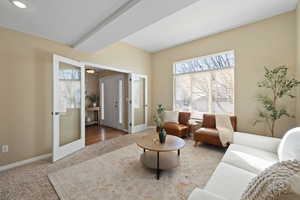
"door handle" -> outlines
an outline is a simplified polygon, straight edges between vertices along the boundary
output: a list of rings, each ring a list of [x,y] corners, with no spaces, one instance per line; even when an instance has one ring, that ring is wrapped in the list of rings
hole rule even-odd
[[[59,112],[53,112],[50,114],[55,115],[59,115],[61,113]]]

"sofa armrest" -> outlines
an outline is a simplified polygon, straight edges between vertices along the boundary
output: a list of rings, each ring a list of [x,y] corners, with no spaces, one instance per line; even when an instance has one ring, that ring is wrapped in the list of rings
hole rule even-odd
[[[188,200],[225,200],[225,199],[215,194],[208,192],[208,191],[197,188],[195,188],[190,195],[189,194]]]
[[[233,141],[234,144],[237,144],[246,146],[263,150],[277,154],[277,150],[281,140],[282,139],[270,137],[257,135],[245,133],[238,132],[234,132]]]

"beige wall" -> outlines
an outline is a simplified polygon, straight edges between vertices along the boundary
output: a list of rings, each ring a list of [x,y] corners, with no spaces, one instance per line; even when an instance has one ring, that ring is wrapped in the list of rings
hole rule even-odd
[[[51,126],[52,96],[52,55],[53,53],[70,58],[83,61],[92,62],[104,65],[132,71],[142,74],[148,75],[151,82],[151,55],[139,49],[122,42],[114,44],[94,54],[82,53],[65,45],[26,34],[10,30],[4,28],[0,28],[0,58],[1,62],[0,83],[1,94],[0,109],[0,144],[5,144],[9,145],[9,153],[0,153],[0,166],[3,165],[51,152],[52,138]],[[151,90],[149,87],[149,97]]]
[[[296,76],[299,81],[300,79],[300,0],[298,0],[298,2],[296,10],[296,23],[297,23],[296,27],[297,31],[296,30],[297,38],[297,51],[296,57],[297,61],[296,70]],[[297,88],[297,96],[296,113],[296,118],[297,126],[300,126],[300,88]]]
[[[149,87],[149,109],[162,102],[171,110],[172,106],[172,66],[174,62],[182,60],[216,53],[233,49],[236,55],[235,80],[235,112],[238,117],[238,130],[243,131],[265,134],[267,129],[262,125],[253,128],[252,123],[256,117],[258,105],[255,96],[262,91],[257,89],[256,83],[263,78],[263,66],[269,66],[288,65],[291,73],[295,73],[296,69],[296,12],[290,12],[273,18],[201,39],[159,52],[152,55],[125,43],[119,42],[110,46],[95,54],[83,53],[61,44],[4,28],[0,28],[0,56],[1,62],[0,85],[0,144],[9,144],[9,153],[0,153],[0,166],[51,152],[51,140],[52,134],[51,129],[52,93],[52,57],[53,53],[73,59],[101,64],[131,71],[142,74],[148,75]],[[280,137],[288,128],[295,126],[295,119],[282,119],[277,128],[277,133]],[[285,102],[291,113],[295,113],[295,101],[290,101]],[[151,121],[151,113],[149,112],[149,121]],[[297,12],[297,20],[300,15]],[[298,60],[300,60],[298,51]]]
[[[174,62],[229,50],[235,50],[236,61],[235,72],[235,113],[238,118],[238,131],[252,132],[260,134],[266,134],[266,128],[262,125],[254,127],[252,125],[257,113],[258,104],[256,100],[256,95],[264,91],[257,89],[257,82],[263,78],[264,66],[272,66],[285,65],[289,67],[291,73],[295,73],[296,31],[296,12],[289,12],[289,13],[274,17],[254,24],[248,25],[208,37],[191,42],[155,53],[152,58],[153,77],[152,86],[152,102],[153,107],[160,103],[165,104],[167,108],[172,109],[172,66]],[[282,119],[278,125],[276,131],[279,137],[288,129],[295,126],[295,119]],[[291,100],[284,102],[290,112],[295,114],[295,102]]]

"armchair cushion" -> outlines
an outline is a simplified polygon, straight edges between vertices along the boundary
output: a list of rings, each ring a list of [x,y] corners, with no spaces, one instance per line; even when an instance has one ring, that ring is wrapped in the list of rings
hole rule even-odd
[[[206,143],[218,146],[222,146],[221,142],[219,138],[219,134],[217,129],[213,128],[199,128],[194,134],[194,140],[197,141]]]
[[[189,112],[180,112],[179,115],[179,122],[180,124],[189,125],[189,122],[191,117],[191,113]]]
[[[216,128],[216,122],[215,115],[213,114],[204,114],[203,117],[203,127],[208,128]],[[230,116],[231,123],[234,130],[235,132],[237,129],[237,120],[236,116]]]
[[[190,132],[191,127],[190,126],[188,122],[189,122],[190,118],[190,113],[184,112],[175,112],[179,114],[177,114],[177,122],[166,122],[171,120],[166,120],[166,121],[163,128],[165,129],[167,134],[174,135],[179,137],[188,136]],[[171,114],[173,112],[168,112],[168,114]],[[174,121],[176,120],[172,120],[170,121]]]
[[[165,111],[165,115],[164,118],[165,122],[169,122],[178,123],[179,121],[179,112],[175,111]]]
[[[164,124],[164,128],[167,129],[179,131],[183,131],[181,130],[189,128],[188,126],[181,124],[180,124],[173,122],[167,122]]]
[[[201,128],[197,130],[198,135],[199,134],[203,134],[211,136],[217,136],[218,138],[218,130],[213,128]]]

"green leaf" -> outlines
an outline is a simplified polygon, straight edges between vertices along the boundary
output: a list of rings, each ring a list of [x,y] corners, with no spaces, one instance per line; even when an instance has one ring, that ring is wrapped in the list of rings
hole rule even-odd
[[[254,126],[258,123],[264,122],[268,124],[270,130],[272,130],[271,126],[275,121],[280,119],[284,116],[289,117],[295,117],[290,115],[285,108],[278,108],[278,103],[280,99],[286,96],[291,98],[295,98],[294,92],[294,88],[300,86],[300,81],[293,78],[288,78],[288,68],[285,66],[280,66],[275,68],[269,69],[268,67],[264,67],[265,71],[263,80],[258,82],[257,84],[259,88],[265,88],[266,90],[263,95],[258,95],[257,99],[262,105],[263,110],[258,110],[258,115],[259,119],[254,122]],[[271,95],[265,95],[269,93]],[[266,91],[269,90],[270,92]]]

